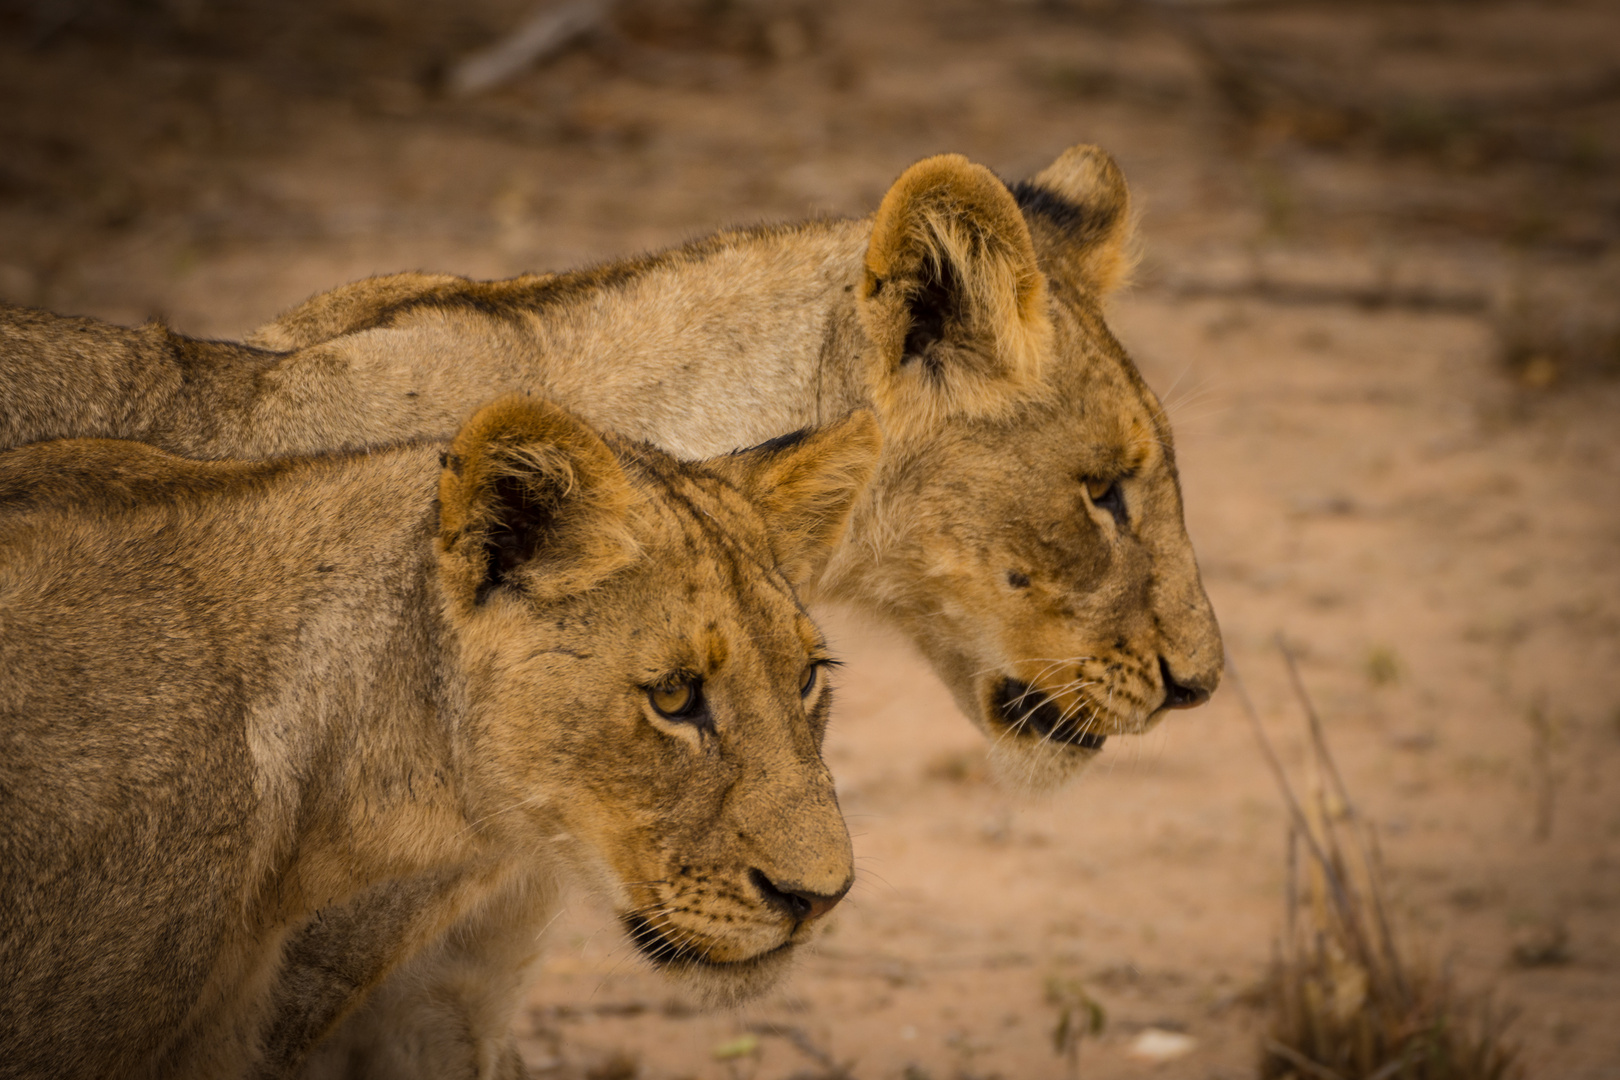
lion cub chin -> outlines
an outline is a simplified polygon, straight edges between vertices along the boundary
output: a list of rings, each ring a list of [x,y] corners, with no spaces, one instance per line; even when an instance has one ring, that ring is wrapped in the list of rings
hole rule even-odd
[[[364,453],[249,463],[185,461],[139,444],[89,440],[38,444],[0,455],[0,1001],[0,1060],[12,1077],[522,1076],[509,1025],[565,880],[584,878],[612,898],[635,949],[712,1000],[735,1001],[768,987],[852,882],[850,843],[820,751],[830,703],[826,645],[793,590],[820,570],[874,464],[880,438],[869,414],[697,465],[594,431],[550,403],[510,397],[481,410],[450,445],[422,443]]]

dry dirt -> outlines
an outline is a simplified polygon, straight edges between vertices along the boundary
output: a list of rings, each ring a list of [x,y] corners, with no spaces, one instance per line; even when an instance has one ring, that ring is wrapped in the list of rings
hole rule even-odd
[[[447,62],[516,24],[526,4],[48,2],[0,5],[0,298],[128,322],[159,314],[191,334],[237,336],[305,295],[369,273],[421,267],[487,277],[565,267],[669,244],[732,222],[870,210],[897,171],[925,153],[957,150],[1016,178],[1078,141],[1103,143],[1120,158],[1142,206],[1143,272],[1111,317],[1175,421],[1190,531],[1234,659],[1289,764],[1302,762],[1303,733],[1272,639],[1294,643],[1353,792],[1381,834],[1397,919],[1411,948],[1521,1011],[1513,1028],[1533,1077],[1620,1078],[1620,384],[1605,375],[1620,211],[1615,73],[1620,17],[1608,4],[1248,4],[1235,11],[1095,3],[631,3],[617,25],[484,98],[454,102],[434,89]],[[1252,1074],[1260,1022],[1253,997],[1282,920],[1284,812],[1230,689],[1141,739],[1115,739],[1080,784],[1037,803],[985,781],[980,740],[905,645],[832,611],[826,616],[848,663],[828,752],[856,838],[861,880],[788,990],[740,1013],[693,1015],[639,964],[588,900],[565,919],[522,1022],[540,1075],[734,1078],[851,1075],[863,1078],[1061,1077],[1048,981],[1077,978],[1108,1015],[1104,1033],[1081,1047],[1081,1076],[1207,1078]],[[1532,302],[1546,331],[1503,360],[1502,313]],[[1190,1035],[1191,1052],[1159,1064],[1132,1056],[1149,1027]]]

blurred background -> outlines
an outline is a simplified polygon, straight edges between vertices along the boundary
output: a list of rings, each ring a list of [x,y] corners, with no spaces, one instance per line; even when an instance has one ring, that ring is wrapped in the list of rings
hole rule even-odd
[[[1109,315],[1175,423],[1190,530],[1232,654],[1286,765],[1303,770],[1308,738],[1274,641],[1294,650],[1358,809],[1382,841],[1387,907],[1409,952],[1518,1014],[1508,1029],[1532,1077],[1620,1078],[1620,321],[1620,7],[1607,0],[1271,0],[1165,3],[1122,0],[637,0],[536,5],[528,0],[0,0],[0,300],[132,323],[156,316],[191,335],[238,337],[305,296],[371,273],[424,268],[487,277],[578,267],[759,220],[870,213],[893,178],[917,157],[953,150],[1020,179],[1078,141],[1102,144],[1122,162],[1141,213],[1141,267]],[[829,752],[856,838],[862,880],[790,988],[741,1013],[693,1014],[632,957],[588,899],[561,926],[521,1028],[536,1073],[569,1078],[835,1078],[1238,1077],[1254,1075],[1272,1020],[1266,977],[1285,918],[1285,810],[1230,688],[1143,738],[1118,738],[1070,791],[1032,803],[987,782],[979,739],[905,645],[828,611],[848,666]]]

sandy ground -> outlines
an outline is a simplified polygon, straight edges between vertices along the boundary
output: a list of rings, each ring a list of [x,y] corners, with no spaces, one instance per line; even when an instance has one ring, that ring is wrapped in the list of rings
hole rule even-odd
[[[1354,16],[1317,5],[1263,5],[1208,24],[1253,55],[1358,88],[1360,121],[1310,103],[1223,103],[1184,32],[1106,4],[906,3],[723,6],[683,23],[644,3],[622,25],[481,100],[451,102],[431,91],[434,68],[518,20],[523,4],[205,6],[88,4],[55,34],[24,5],[0,14],[0,297],[130,322],[159,314],[187,333],[236,336],[310,293],[373,272],[423,267],[486,276],[569,266],[675,242],[731,222],[870,210],[896,172],[922,154],[955,149],[1014,177],[1036,170],[1070,142],[1098,141],[1120,156],[1144,212],[1141,284],[1114,304],[1113,325],[1166,400],[1177,431],[1189,526],[1231,652],[1288,764],[1301,764],[1304,734],[1272,640],[1292,642],[1360,809],[1379,827],[1399,922],[1412,949],[1521,1010],[1513,1029],[1536,1078],[1620,1078],[1620,384],[1567,364],[1504,368],[1491,316],[1516,289],[1576,295],[1612,271],[1620,133],[1612,104],[1576,93],[1611,68],[1620,27],[1606,5],[1371,5]],[[1230,690],[1145,737],[1115,740],[1081,783],[1038,803],[985,781],[980,740],[906,645],[837,612],[824,613],[847,664],[828,752],[856,838],[860,882],[788,989],[738,1014],[693,1014],[632,956],[588,898],[563,921],[523,1022],[529,1058],[540,1074],[712,1078],[884,1078],[1059,1077],[1048,982],[1076,978],[1107,1011],[1107,1029],[1081,1049],[1082,1076],[1209,1078],[1252,1074],[1261,1019],[1253,999],[1282,920],[1284,811]],[[1401,126],[1365,105],[1434,87],[1473,98],[1567,90],[1568,109]],[[1132,1055],[1147,1028],[1191,1035],[1191,1052],[1158,1064]],[[1525,967],[1513,948],[1563,935],[1565,955]]]

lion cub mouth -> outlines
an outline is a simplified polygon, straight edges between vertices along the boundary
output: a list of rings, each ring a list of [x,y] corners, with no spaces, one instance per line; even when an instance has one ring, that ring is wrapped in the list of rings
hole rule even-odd
[[[1103,746],[1107,736],[1089,732],[1090,719],[1082,715],[1067,715],[1058,705],[1026,683],[1010,678],[1002,681],[995,695],[995,706],[1004,724],[1015,733],[1032,732],[1051,742],[1076,746],[1088,750],[1100,750]]]
[[[659,967],[695,967],[721,971],[741,971],[757,965],[766,959],[791,950],[795,943],[791,938],[772,948],[745,959],[733,961],[717,961],[692,944],[679,944],[673,941],[642,915],[626,914],[620,917],[631,941],[650,962]]]

